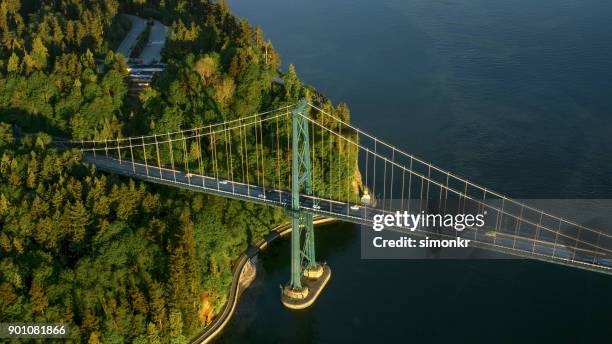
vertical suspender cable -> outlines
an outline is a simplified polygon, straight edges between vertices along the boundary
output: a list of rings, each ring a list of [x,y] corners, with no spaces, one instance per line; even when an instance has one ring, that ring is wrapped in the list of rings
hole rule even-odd
[[[483,212],[486,202],[486,197],[487,191],[485,187],[483,190],[483,198],[481,202],[479,202],[478,206],[476,211],[479,212]]]
[[[225,145],[226,165],[227,173],[225,177],[225,178],[230,179],[231,179],[231,175],[230,156],[229,150],[228,133],[228,129],[226,124],[225,122],[223,126],[224,128],[224,135]]]
[[[291,180],[291,173],[292,175],[291,166],[291,154],[292,154],[290,138],[291,136],[291,130],[290,121],[291,121],[289,116],[291,111],[287,110],[286,115],[286,119],[285,124],[286,122],[287,138],[287,162],[288,180],[288,186],[291,186],[292,181]]]
[[[524,209],[524,205],[521,205],[521,210],[519,216],[518,220],[517,218],[517,223],[515,229],[515,234],[513,238],[513,249],[515,249],[516,245],[516,238],[518,237],[523,219],[522,220]]]
[[[233,161],[232,146],[233,142],[231,136],[231,129],[228,129],[227,133],[229,145],[229,149],[230,167],[230,179],[232,183],[232,192],[235,193],[234,173],[233,166]]]
[[[505,198],[502,198],[502,203],[501,210],[497,212],[496,226],[495,229],[496,235],[500,230],[501,224],[503,219],[503,215],[505,202]],[[495,234],[493,244],[496,245],[497,234],[496,236]]]
[[[428,210],[429,206],[428,207],[429,195],[430,186],[431,176],[431,163],[430,165],[429,163],[428,168],[427,184],[426,199],[427,209],[425,210]]]
[[[169,132],[167,135],[168,139],[170,154],[171,162],[171,166],[174,180],[176,183],[176,172],[174,162],[173,151],[173,147],[172,140]]]
[[[378,139],[374,138],[374,147],[373,174],[373,193],[372,198],[377,197],[376,192],[376,183],[377,157],[377,140]]]
[[[122,164],[122,159],[120,149],[120,139],[116,139],[118,140],[115,140],[115,142],[117,146],[118,156],[119,164]]]
[[[133,154],[132,139],[130,136],[129,138],[130,154],[131,158],[132,170],[134,174],[136,173],[135,168],[134,158]]]
[[[280,164],[280,148],[279,127],[279,119],[280,118],[276,117],[276,131],[275,135],[276,141],[276,172],[277,176],[276,181],[277,181],[276,188],[279,192],[279,199],[282,203],[282,193],[280,192],[281,186]]]
[[[574,261],[576,257],[576,254],[578,243],[580,240],[580,239],[582,228],[580,225],[578,228],[578,231],[574,247],[574,253],[573,251],[572,261]],[[542,217],[542,212],[541,215]],[[540,221],[541,223],[541,218]]]
[[[419,208],[419,212],[422,212],[423,210],[423,197],[424,181],[425,181],[424,177],[420,177],[421,182],[420,191]]]
[[[534,235],[532,250],[532,253],[535,253],[535,247],[538,237],[541,225],[543,214],[543,213],[544,212],[540,211],[539,221],[537,225],[536,224],[536,229]],[[575,248],[574,250],[574,258],[575,256]],[[577,242],[576,240],[576,244],[577,246]],[[574,260],[573,257],[572,260]]]
[[[366,191],[369,186],[368,182],[369,166],[369,149],[365,148],[365,155],[366,153],[365,161],[365,165],[366,181],[365,183]]]
[[[597,238],[595,248],[599,248],[599,244],[601,235],[601,232],[597,232]],[[598,252],[593,254],[593,264],[597,263],[596,262],[596,254],[599,255],[601,255],[602,252],[600,251]],[[556,246],[558,234],[557,232],[557,235],[555,239],[555,246]]]
[[[216,139],[216,135],[214,131],[212,131],[212,126],[209,126],[211,134],[212,150],[214,162],[213,161],[215,181],[216,179],[217,190],[221,189],[220,188],[219,179],[218,156],[216,146],[217,146]]]
[[[326,154],[329,158],[329,183],[328,181],[329,195],[330,193],[329,199],[335,199],[334,195],[333,194],[333,190],[335,189],[333,184],[333,175],[332,171],[335,165],[333,160],[334,156],[332,146],[333,137],[330,131],[328,149],[328,154]],[[333,212],[332,203],[333,202],[329,202],[330,213],[331,212]],[[330,123],[330,128],[329,128],[331,131],[331,124],[333,123]]]
[[[410,171],[409,176],[409,182],[408,201],[408,213],[410,212],[411,202],[412,202],[411,197],[412,176],[413,160],[412,155],[410,158],[410,163],[409,167]]]
[[[245,160],[246,167],[247,189],[247,195],[250,196],[250,185],[249,166],[248,152],[247,141],[246,137],[247,135],[247,130],[246,125],[248,124],[245,124],[244,129],[244,140]]]
[[[401,193],[401,203],[400,208],[403,212],[404,208],[404,191],[405,175],[405,171],[406,171],[403,167],[402,172],[402,176]]]
[[[162,168],[161,160],[160,158],[160,154],[157,137],[157,134],[154,135],[155,141],[156,151],[158,166],[159,171],[160,179],[163,179]]]
[[[350,188],[351,181],[350,168],[351,161],[350,156],[351,156],[351,152],[353,149],[349,140],[348,139],[346,143],[347,147],[347,154],[346,167],[347,191],[347,207],[346,205],[347,211],[347,215],[350,215],[350,202],[351,204],[350,195],[351,195]]]
[[[242,129],[242,120],[240,117],[239,122],[239,127],[238,125],[239,133],[239,137],[240,145],[239,143],[240,150],[241,164],[242,178],[242,182],[245,182],[245,177],[244,158],[244,151]]]
[[[192,185],[191,184],[191,173],[190,173],[187,150],[187,146],[186,139],[184,135],[184,131],[181,131],[181,139],[183,151],[183,156],[185,168],[187,175],[188,184]]]
[[[560,217],[559,220],[558,229],[555,236],[555,240],[553,248],[553,252],[552,257],[555,258],[557,246],[558,238],[559,235],[561,230],[561,223],[562,221]],[[598,234],[597,247],[599,243],[599,232]],[[595,256],[594,254],[594,258],[595,260]],[[595,263],[595,261],[592,262]]]
[[[445,193],[444,198],[444,203],[443,212],[446,213],[447,209],[448,190],[449,188],[449,180],[450,176],[448,172],[446,174],[446,180],[444,192]]]
[[[257,122],[257,118],[255,118],[253,124],[254,124],[253,128],[254,128],[255,139],[255,143],[256,163],[256,183],[261,186],[260,178],[261,172],[260,174],[259,163],[259,158],[258,137]]]
[[[392,163],[390,167],[391,167],[391,173],[390,192],[390,208],[392,211],[393,207],[393,201],[394,201],[393,197],[394,181],[394,177],[395,149],[396,148],[392,147]]]
[[[464,193],[463,197],[462,212],[465,213],[465,211],[467,200],[467,193],[468,185],[466,180],[465,182]]]
[[[318,195],[318,194],[315,190],[315,186],[321,184],[319,183],[315,184],[314,181],[318,179],[314,177],[317,176],[315,166],[315,150],[314,152],[315,146],[315,138],[314,123],[309,120],[306,125],[310,124],[308,122],[310,122],[311,128],[310,132],[309,130],[309,135],[312,135],[311,153],[311,169],[312,187],[312,191],[313,195]]]
[[[264,155],[263,138],[263,134],[261,117],[260,116],[258,120],[259,126],[259,134],[260,140],[261,158],[262,178],[262,185],[264,196],[265,196],[266,189],[265,184],[265,168],[266,168],[264,160]]]
[[[197,129],[196,132],[197,151],[198,157],[198,163],[201,181],[202,181],[202,186],[205,187],[205,180],[203,170],[202,145],[201,147],[201,136],[200,129]]]
[[[389,200],[387,199],[386,190],[387,190],[386,183],[387,163],[387,159],[383,159],[384,164],[383,173],[383,209],[386,210],[389,203]]]
[[[149,171],[147,159],[146,146],[144,140],[144,136],[141,136],[141,138],[143,149],[143,153],[145,165],[146,172],[147,178],[149,175]]]
[[[337,129],[338,137],[336,143],[336,147],[335,151],[337,156],[337,161],[336,165],[337,171],[336,175],[337,179],[336,188],[338,191],[337,199],[338,201],[342,200],[342,192],[344,192],[341,187],[343,183],[342,182],[342,174],[343,170],[342,163],[342,158],[340,152],[340,146],[344,144],[340,139],[344,139],[341,135],[341,121]]]
[[[329,156],[324,153],[324,137],[323,120],[323,116],[319,111],[321,121],[320,128],[320,144],[321,148],[320,149],[320,155],[321,157],[319,165],[320,167],[320,181],[321,187],[320,191],[322,195],[319,196],[321,196],[328,197],[326,198],[331,199],[330,195],[323,195],[325,189],[324,174],[325,176],[324,163],[324,157]],[[314,136],[314,132],[313,130],[313,134]]]

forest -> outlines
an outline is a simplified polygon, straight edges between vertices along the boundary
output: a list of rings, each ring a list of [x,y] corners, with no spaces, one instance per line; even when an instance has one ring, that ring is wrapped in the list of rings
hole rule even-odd
[[[351,121],[347,105],[334,105],[312,87],[302,84],[293,65],[283,74],[280,59],[270,41],[265,40],[261,29],[235,17],[224,1],[148,0],[61,0],[57,1],[0,0],[0,277],[0,322],[68,323],[73,342],[102,343],[185,343],[212,318],[224,304],[231,280],[232,262],[253,242],[287,219],[282,210],[132,180],[96,171],[95,167],[82,162],[81,152],[54,145],[56,138],[100,140],[152,133],[161,133],[239,118],[258,112],[294,103],[305,97],[344,121]],[[130,25],[121,14],[129,13],[159,20],[171,29],[162,57],[168,68],[154,78],[153,84],[135,97],[128,95],[127,58],[114,52]],[[315,172],[315,186],[350,197],[355,191],[336,185],[359,174],[355,163],[338,149],[331,148],[316,158],[323,162]],[[337,180],[326,180],[327,170],[337,168]],[[261,165],[272,165],[274,155],[268,151]],[[246,149],[254,149],[255,141],[247,143]],[[284,83],[272,82],[278,74]]]

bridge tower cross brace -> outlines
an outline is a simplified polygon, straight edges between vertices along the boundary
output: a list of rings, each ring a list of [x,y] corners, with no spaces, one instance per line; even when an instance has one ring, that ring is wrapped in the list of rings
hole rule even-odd
[[[300,210],[300,195],[303,188],[305,194],[312,195],[312,173],[310,157],[309,130],[308,121],[305,117],[307,104],[304,98],[299,103],[292,111],[292,185],[291,189],[292,195],[291,211],[292,219],[291,252],[291,274],[290,287],[295,290],[302,290],[302,285],[301,280],[304,270],[316,267],[313,222],[313,217],[312,213]],[[301,243],[302,234],[304,234],[304,244]]]

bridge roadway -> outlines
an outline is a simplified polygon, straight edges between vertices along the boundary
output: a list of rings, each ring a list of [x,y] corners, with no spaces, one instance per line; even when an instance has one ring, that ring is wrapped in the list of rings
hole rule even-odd
[[[85,154],[84,161],[95,165],[99,170],[132,177],[151,182],[240,200],[289,209],[291,205],[291,192],[223,179],[212,176],[185,172],[146,164],[130,160],[121,160]],[[608,254],[603,256],[592,251],[551,242],[486,230],[465,230],[452,235],[442,234],[423,229],[418,229],[412,233],[423,237],[429,235],[453,239],[457,236],[472,240],[471,245],[516,256],[561,264],[609,274],[612,274],[612,257]],[[303,194],[300,198],[301,209],[320,215],[371,227],[373,216],[377,214],[394,214],[394,211],[387,211],[372,207],[325,199]],[[402,233],[409,234],[406,230],[387,228]]]

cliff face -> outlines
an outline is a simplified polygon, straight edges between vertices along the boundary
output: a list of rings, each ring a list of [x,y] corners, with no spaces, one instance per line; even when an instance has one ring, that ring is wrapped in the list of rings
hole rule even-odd
[[[212,295],[208,292],[202,291],[199,295],[199,302],[200,300],[199,308],[198,317],[201,323],[205,325],[211,322],[214,317],[214,308]]]

